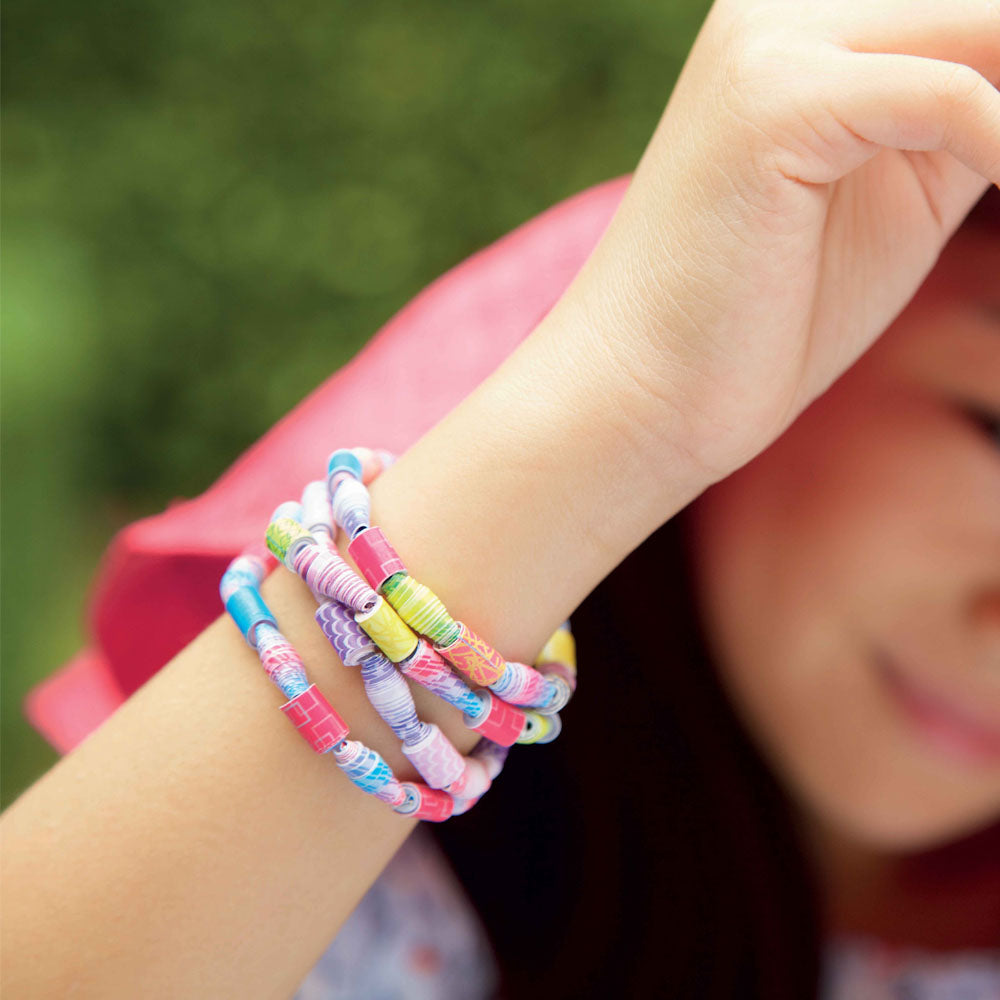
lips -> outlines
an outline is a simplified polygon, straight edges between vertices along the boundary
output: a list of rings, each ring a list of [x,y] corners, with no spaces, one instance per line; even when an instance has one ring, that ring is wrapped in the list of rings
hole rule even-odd
[[[1000,764],[1000,722],[989,722],[968,708],[929,688],[889,656],[883,654],[878,657],[880,672],[890,693],[903,714],[924,739],[940,751],[965,763],[978,764]]]

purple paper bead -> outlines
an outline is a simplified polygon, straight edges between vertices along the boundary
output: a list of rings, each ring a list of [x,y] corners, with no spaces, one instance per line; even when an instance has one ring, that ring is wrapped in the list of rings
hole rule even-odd
[[[350,666],[358,665],[367,656],[378,651],[378,647],[355,620],[352,612],[336,601],[327,601],[317,609],[315,617],[324,634],[344,664]]]
[[[380,651],[366,656],[362,663],[362,678],[369,701],[383,719],[404,744],[417,744],[426,741],[429,727],[419,720],[414,702],[408,686],[393,664]],[[404,753],[408,752],[404,745]]]

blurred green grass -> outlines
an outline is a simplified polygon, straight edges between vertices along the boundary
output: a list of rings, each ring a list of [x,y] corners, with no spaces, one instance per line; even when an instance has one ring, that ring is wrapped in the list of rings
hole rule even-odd
[[[268,426],[357,351],[384,321],[436,275],[554,202],[588,185],[632,169],[651,133],[708,6],[708,2],[444,2],[205,4],[182,0],[55,0],[47,5],[7,0],[3,14],[2,437],[2,796],[4,806],[51,765],[56,756],[22,718],[23,694],[83,646],[86,591],[103,547],[121,524],[202,490]]]

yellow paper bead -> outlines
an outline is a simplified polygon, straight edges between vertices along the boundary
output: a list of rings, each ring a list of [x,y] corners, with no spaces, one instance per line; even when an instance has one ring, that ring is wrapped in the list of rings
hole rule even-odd
[[[414,633],[383,598],[379,597],[375,607],[369,612],[355,614],[355,620],[373,640],[390,660],[398,663],[411,654],[418,646],[418,638]]]
[[[517,740],[517,744],[547,743],[555,739],[561,730],[561,721],[559,715],[546,716],[531,710],[523,710],[526,720],[526,724],[521,736]]]
[[[434,644],[449,645],[457,639],[460,628],[447,611],[443,603],[430,589],[404,573],[397,573],[382,584],[382,592],[404,621],[420,634],[427,636]]]
[[[569,630],[561,626],[549,639],[534,662],[534,667],[549,662],[555,662],[564,664],[575,673],[576,669],[576,651],[574,637]]]

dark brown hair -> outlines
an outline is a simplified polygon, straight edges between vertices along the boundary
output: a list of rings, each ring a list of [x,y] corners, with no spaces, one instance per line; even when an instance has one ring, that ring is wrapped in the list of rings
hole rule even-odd
[[[504,971],[503,997],[596,997],[801,998],[816,994],[820,942],[811,877],[795,837],[784,796],[740,726],[710,664],[690,591],[682,512],[631,554],[588,598],[571,618],[579,649],[581,686],[566,714],[566,729],[555,744],[511,753],[503,780],[466,816],[435,830],[484,920]]]

